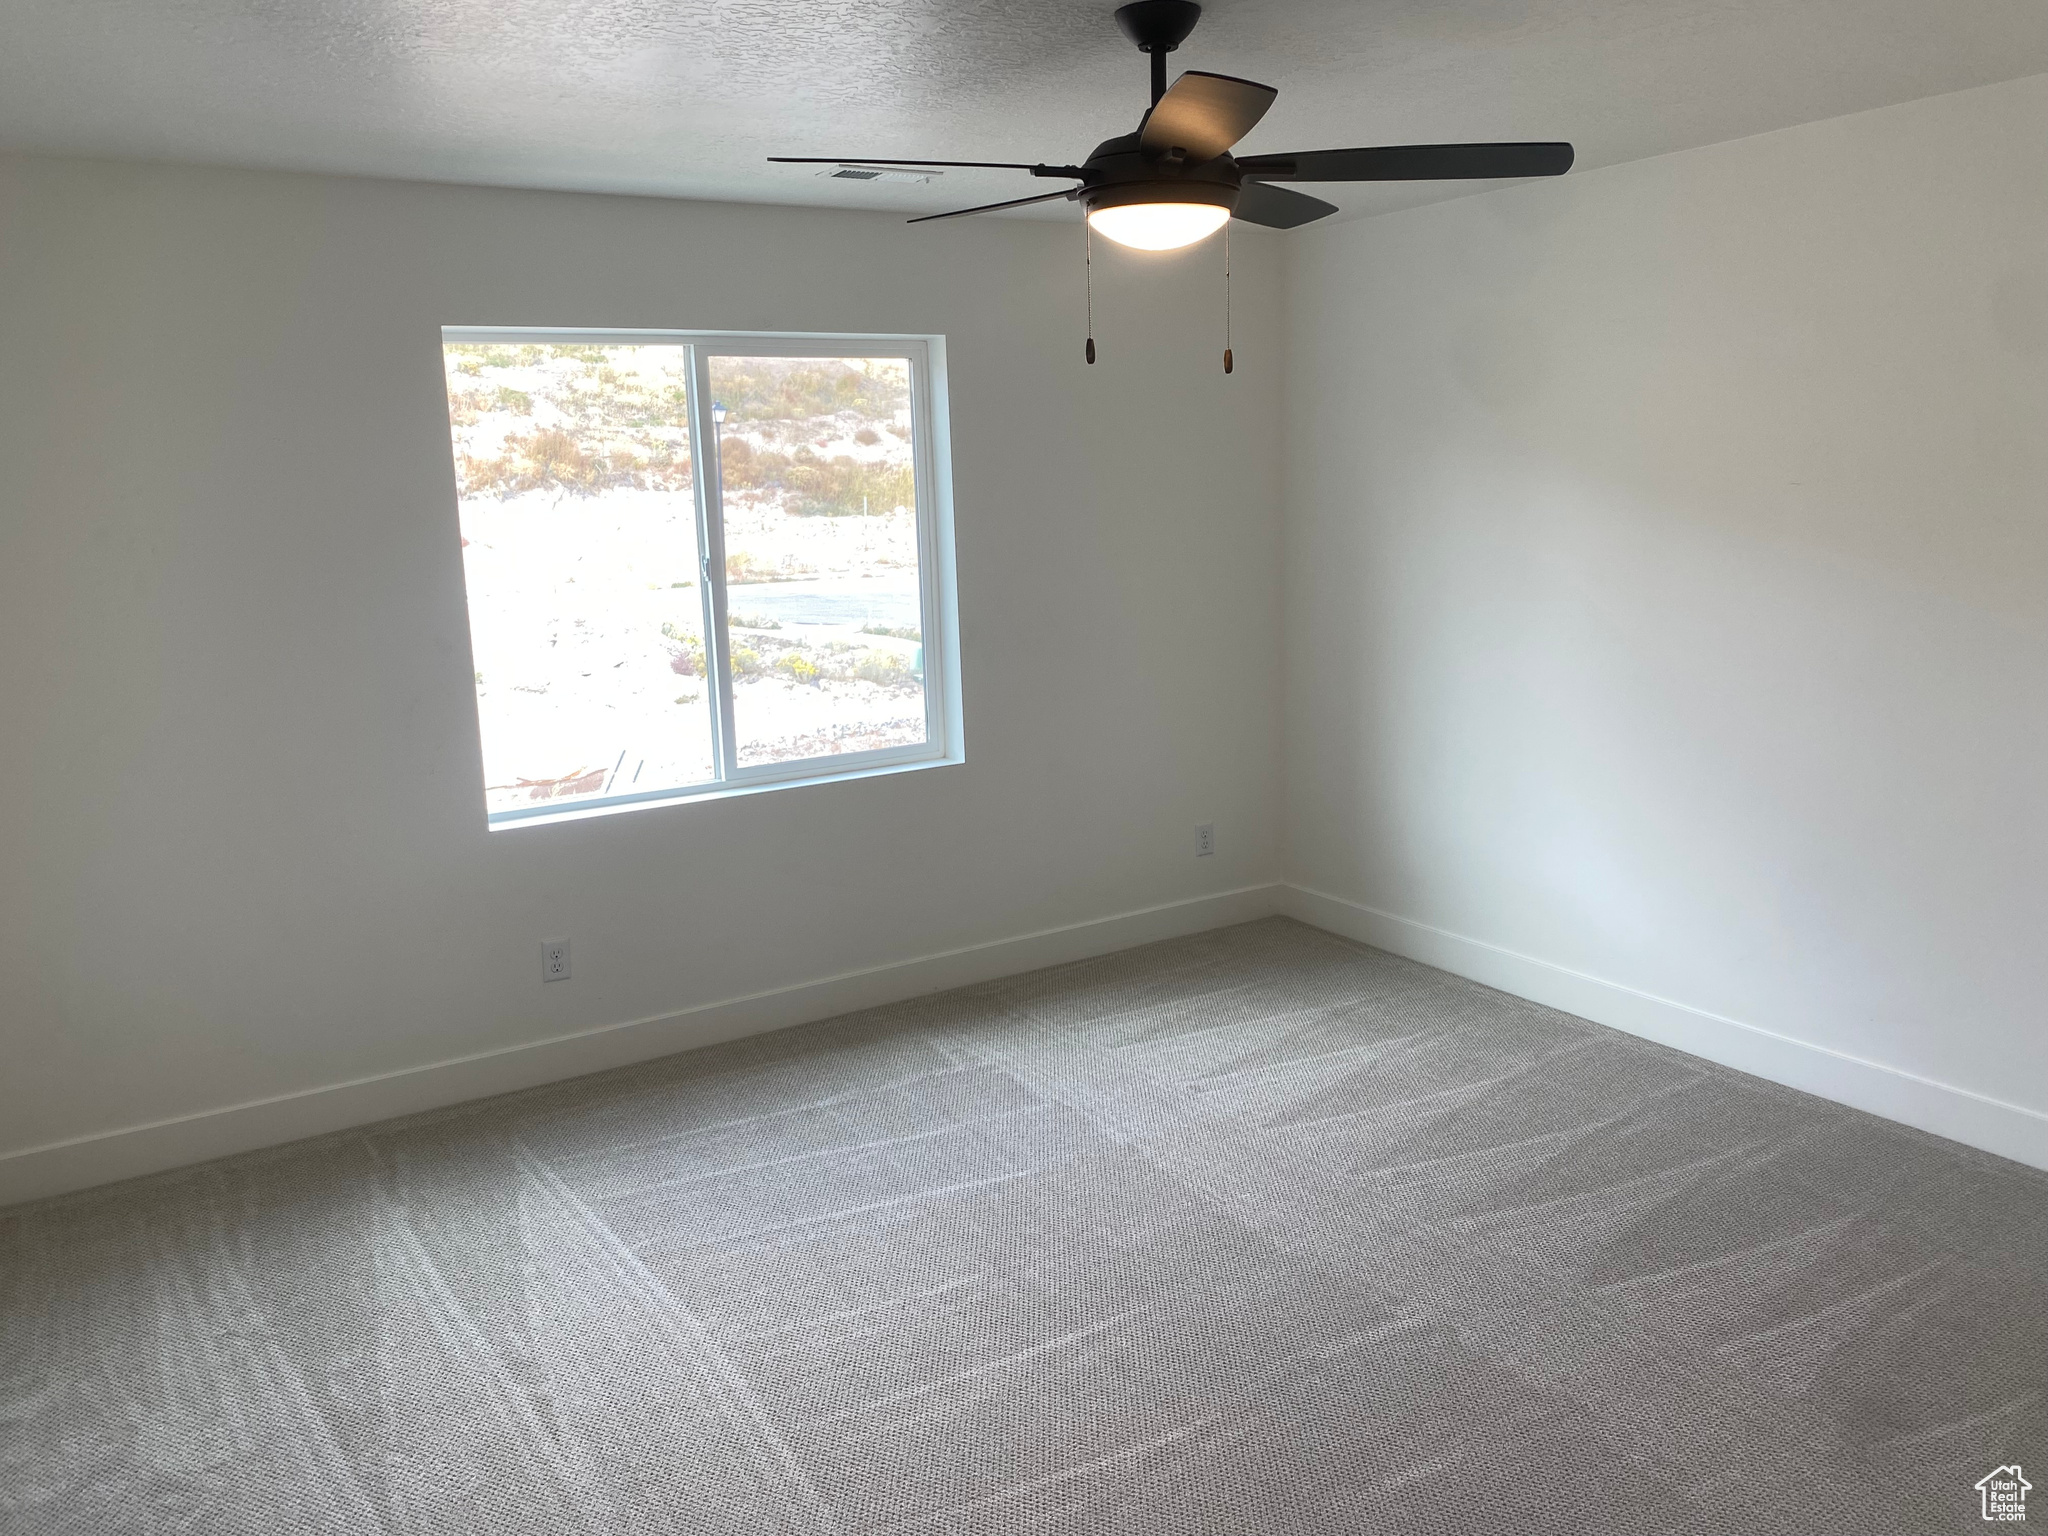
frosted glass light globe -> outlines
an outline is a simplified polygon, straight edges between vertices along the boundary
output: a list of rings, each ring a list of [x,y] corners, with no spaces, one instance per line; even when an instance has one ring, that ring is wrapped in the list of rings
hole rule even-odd
[[[1149,251],[1175,250],[1197,242],[1218,230],[1231,217],[1229,209],[1215,204],[1154,202],[1121,205],[1093,210],[1087,216],[1092,227],[1108,239],[1131,248]]]

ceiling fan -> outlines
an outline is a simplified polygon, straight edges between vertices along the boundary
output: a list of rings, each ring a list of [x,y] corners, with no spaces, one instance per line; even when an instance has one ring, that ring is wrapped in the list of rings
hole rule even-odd
[[[1233,218],[1284,230],[1336,213],[1336,206],[1273,182],[1341,182],[1525,178],[1563,174],[1573,165],[1574,148],[1564,141],[1390,146],[1233,157],[1230,151],[1260,120],[1279,94],[1270,86],[1215,73],[1185,72],[1168,89],[1165,58],[1192,32],[1202,12],[1194,0],[1134,0],[1114,13],[1120,29],[1150,60],[1152,104],[1135,132],[1106,140],[1080,166],[976,161],[769,157],[776,162],[857,166],[1011,169],[1079,183],[1072,188],[908,220],[919,224],[1064,199],[1083,203],[1091,229],[1124,246],[1151,251],[1177,250],[1204,239]]]

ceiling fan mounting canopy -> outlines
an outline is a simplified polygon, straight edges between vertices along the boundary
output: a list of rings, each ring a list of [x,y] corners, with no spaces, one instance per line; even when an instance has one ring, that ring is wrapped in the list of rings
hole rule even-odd
[[[1174,51],[1193,31],[1201,16],[1201,7],[1193,0],[1133,0],[1115,12],[1116,24],[1141,51],[1164,53]]]
[[[1073,188],[912,219],[916,224],[1059,200],[1080,201],[1092,225],[1113,239],[1145,249],[1171,249],[1197,241],[1231,218],[1275,228],[1293,228],[1337,212],[1335,205],[1273,183],[1287,181],[1360,182],[1520,178],[1563,174],[1573,164],[1573,147],[1565,142],[1415,145],[1234,157],[1231,150],[1256,126],[1278,96],[1275,88],[1230,76],[1190,70],[1167,87],[1165,60],[1190,35],[1202,13],[1195,0],[1133,0],[1115,12],[1118,27],[1150,60],[1152,105],[1134,132],[1103,141],[1081,165],[818,157],[770,157],[784,163],[896,166],[954,166],[1024,170],[1036,177],[1075,181]]]

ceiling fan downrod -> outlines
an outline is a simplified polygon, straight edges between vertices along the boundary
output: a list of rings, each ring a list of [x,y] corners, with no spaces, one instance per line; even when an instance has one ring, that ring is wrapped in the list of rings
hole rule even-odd
[[[1192,31],[1200,19],[1202,7],[1193,0],[1133,0],[1116,11],[1115,20],[1128,39],[1149,56],[1151,100],[1155,106],[1167,91],[1166,56],[1177,49]]]

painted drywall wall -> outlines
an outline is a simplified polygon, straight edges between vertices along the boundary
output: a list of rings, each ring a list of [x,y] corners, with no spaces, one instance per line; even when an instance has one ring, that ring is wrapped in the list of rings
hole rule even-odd
[[[2048,1110],[2048,174],[2048,78],[2033,78],[1301,235],[1290,247],[1285,627],[1289,880],[1391,919],[1379,932],[1439,933],[1438,962],[1501,953],[1679,1006],[1699,1023],[1694,1050],[1746,1025],[1818,1047],[1805,1085],[1855,1098],[1851,1057],[1960,1090],[1951,1135],[2005,1103],[2036,1115]]]
[[[24,158],[0,162],[0,714],[11,771],[0,820],[0,1154],[420,1066],[1272,880],[1278,861],[1278,247],[1256,233],[1234,241],[1236,374],[1223,378],[1220,251],[1154,259],[1096,251],[1097,367],[1083,366],[1081,228],[1001,219],[908,230],[897,217]],[[442,323],[939,333],[948,340],[967,761],[965,765],[511,832],[486,832],[438,341]],[[575,979],[542,989],[537,944],[567,934]],[[1217,825],[1216,856],[1194,858],[1195,825]]]

